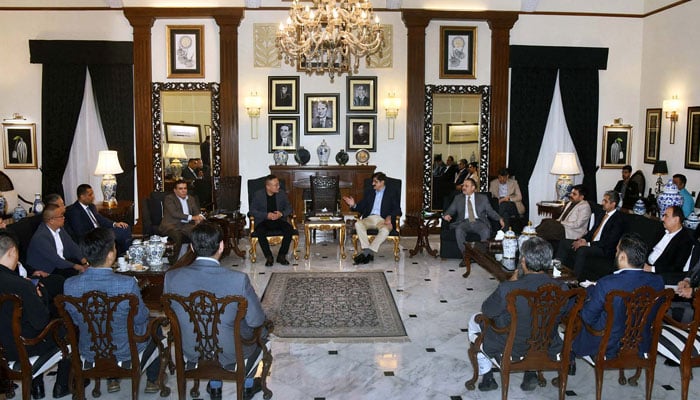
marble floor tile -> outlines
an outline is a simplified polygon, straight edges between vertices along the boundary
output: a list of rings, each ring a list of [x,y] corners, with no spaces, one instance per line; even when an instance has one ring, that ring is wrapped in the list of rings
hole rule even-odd
[[[273,271],[384,271],[410,339],[404,342],[345,343],[341,342],[309,343],[287,339],[272,338],[273,363],[268,385],[274,393],[273,400],[382,400],[475,399],[496,400],[501,398],[500,390],[488,392],[468,391],[463,384],[473,374],[467,355],[467,320],[471,314],[478,311],[483,301],[497,286],[497,282],[475,264],[468,279],[461,278],[465,268],[458,268],[458,260],[443,260],[422,254],[410,258],[404,248],[414,248],[415,238],[402,238],[401,260],[394,262],[390,245],[384,245],[372,264],[352,266],[352,246],[348,239],[345,246],[348,257],[344,260],[339,257],[337,243],[332,243],[332,237],[321,235],[312,246],[310,259],[290,260],[294,265],[266,267],[260,259],[255,263],[230,257],[222,261],[223,265],[247,273],[260,297],[263,293]],[[653,399],[680,399],[680,378],[678,368],[665,367],[661,358],[656,366]],[[584,400],[595,399],[595,381],[592,368],[579,359],[576,375],[569,378],[568,389],[574,394],[567,397]],[[644,380],[636,387],[618,385],[616,370],[605,373],[602,398],[644,399]],[[525,394],[519,387],[523,375],[514,373],[509,386],[509,399],[558,399],[557,389],[550,384]],[[119,393],[103,393],[101,399],[108,400],[129,398],[130,382],[125,380]],[[224,399],[235,398],[235,385],[224,382]],[[690,398],[700,398],[700,386],[691,382]],[[175,377],[171,375],[169,382],[172,392],[169,399],[176,399]],[[158,395],[141,394],[140,399],[157,399]],[[439,242],[439,236],[433,236],[429,239],[435,248]],[[52,387],[54,376],[46,377],[47,388]],[[548,381],[554,377],[553,372],[545,372]],[[203,390],[200,398],[209,398]],[[495,373],[496,380],[500,383],[500,375]],[[255,400],[262,399],[262,394],[257,394]]]

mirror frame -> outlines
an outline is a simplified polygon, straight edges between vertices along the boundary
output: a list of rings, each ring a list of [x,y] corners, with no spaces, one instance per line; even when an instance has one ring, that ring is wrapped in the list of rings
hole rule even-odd
[[[211,154],[213,186],[216,188],[221,170],[221,147],[220,124],[220,87],[219,83],[213,82],[152,82],[152,131],[153,161],[152,161],[154,184],[154,191],[164,191],[164,185],[163,171],[164,155],[162,154],[163,142],[162,126],[161,91],[211,91],[211,138],[212,154]]]
[[[424,138],[423,143],[424,147],[423,196],[423,210],[431,210],[432,198],[432,156],[433,94],[477,94],[481,96],[479,151],[479,174],[481,186],[478,191],[484,190],[488,185],[489,147],[490,121],[490,100],[491,87],[488,85],[425,85],[425,111]]]

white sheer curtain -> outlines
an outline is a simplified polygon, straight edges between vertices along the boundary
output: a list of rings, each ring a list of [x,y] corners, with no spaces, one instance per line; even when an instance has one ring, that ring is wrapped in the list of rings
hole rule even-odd
[[[556,199],[555,184],[558,176],[549,173],[557,152],[571,152],[576,153],[576,151],[566,124],[561,98],[559,83],[559,76],[557,75],[552,102],[543,140],[536,164],[529,183],[529,203],[528,208],[530,217],[534,226],[538,226],[542,219],[537,212],[536,202]],[[582,182],[582,175],[573,175],[574,185]],[[580,162],[577,155],[577,160],[580,169]]]
[[[108,149],[93,92],[89,70],[86,75],[85,92],[67,167],[62,180],[65,196],[65,201],[67,205],[77,200],[76,193],[77,186],[83,183],[89,183],[95,192],[95,196],[98,201],[102,199],[100,185],[102,177],[93,175],[97,162],[99,151]]]

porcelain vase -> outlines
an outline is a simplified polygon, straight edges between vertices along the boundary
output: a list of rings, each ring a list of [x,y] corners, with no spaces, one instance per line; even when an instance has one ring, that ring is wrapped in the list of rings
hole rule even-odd
[[[288,158],[288,154],[286,151],[282,150],[278,150],[273,153],[273,158],[276,166],[277,165],[287,165]]]
[[[36,193],[32,208],[34,213],[37,214],[42,213],[44,208],[44,204],[41,199],[41,195],[38,193]]]
[[[160,236],[156,235],[152,235],[146,245],[146,254],[148,265],[152,267],[160,267],[162,264],[162,257],[165,251],[165,244],[162,243]]]
[[[132,265],[137,264],[143,264],[144,260],[145,252],[146,250],[142,243],[141,239],[134,239],[132,243],[127,252],[129,256],[129,260]]]
[[[638,199],[635,204],[633,208],[633,213],[637,215],[643,215],[646,213],[646,209],[644,201],[642,199]]]
[[[683,202],[683,198],[675,184],[673,184],[672,180],[669,180],[664,186],[662,191],[657,198],[657,202],[659,209],[659,216],[663,215],[665,211],[668,207],[675,206],[682,206]]]
[[[327,166],[331,150],[330,148],[324,139],[321,144],[317,147],[317,154],[319,158],[319,165],[322,166]]]
[[[516,258],[516,254],[518,249],[518,241],[514,232],[509,228],[506,232],[502,243],[503,249],[503,259],[512,259]]]
[[[16,222],[27,216],[27,212],[19,203],[15,208],[13,212],[13,220]]]

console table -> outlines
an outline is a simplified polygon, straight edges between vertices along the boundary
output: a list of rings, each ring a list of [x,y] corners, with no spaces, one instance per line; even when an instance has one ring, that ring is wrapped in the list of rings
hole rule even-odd
[[[341,196],[353,196],[357,202],[362,199],[363,194],[364,180],[373,176],[376,166],[370,165],[347,165],[343,166],[337,165],[322,166],[314,165],[307,165],[303,166],[299,165],[292,166],[288,165],[270,165],[270,172],[275,175],[282,181],[283,181],[295,214],[299,220],[303,220],[304,208],[303,192],[310,187],[310,181],[309,177],[313,175],[322,176],[339,176]],[[348,206],[341,199],[341,213],[347,213],[350,211]]]
[[[133,226],[133,210],[134,202],[129,200],[119,200],[116,207],[109,208],[107,205],[102,202],[96,202],[95,205],[98,213],[103,216],[115,222],[125,222]]]

